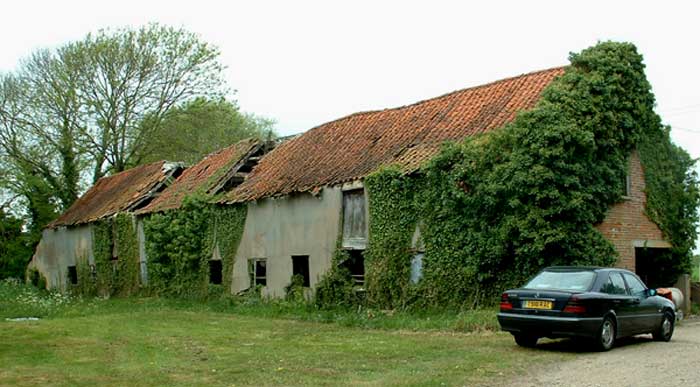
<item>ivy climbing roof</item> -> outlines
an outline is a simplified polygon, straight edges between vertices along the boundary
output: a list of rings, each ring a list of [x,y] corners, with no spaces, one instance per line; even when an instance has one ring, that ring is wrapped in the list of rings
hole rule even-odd
[[[162,161],[156,162],[136,167],[110,176],[101,178],[64,213],[46,227],[52,228],[60,226],[69,226],[93,222],[113,215],[119,212],[132,210],[151,198],[157,191],[161,189],[170,177],[181,169],[181,165]]]
[[[402,107],[377,111],[360,112],[320,125],[280,145],[261,160],[259,164],[240,186],[229,193],[223,201],[231,203],[308,191],[315,192],[324,186],[334,185],[363,178],[383,166],[396,165],[406,172],[414,171],[438,152],[442,143],[493,130],[514,119],[516,112],[534,107],[545,87],[564,72],[564,66],[522,75],[471,88],[464,89]]]
[[[198,163],[188,168],[152,202],[137,213],[142,214],[180,208],[185,197],[196,193],[212,195],[225,188],[226,184],[233,179],[240,178],[241,182],[246,174],[238,171],[245,165],[248,158],[266,144],[256,139],[249,138],[210,154]]]

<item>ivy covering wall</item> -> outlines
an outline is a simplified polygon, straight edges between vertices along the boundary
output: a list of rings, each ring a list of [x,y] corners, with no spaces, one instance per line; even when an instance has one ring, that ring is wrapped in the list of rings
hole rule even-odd
[[[247,209],[245,205],[220,206],[208,203],[205,200],[191,197],[186,199],[180,209],[152,215],[144,221],[148,262],[149,289],[157,294],[199,297],[215,292],[228,291],[231,286],[233,266],[236,251],[242,235]],[[209,285],[209,262],[217,245],[222,259],[223,272],[221,285]]]
[[[647,200],[646,215],[662,229],[665,239],[672,244],[673,248],[663,254],[656,255],[656,260],[650,264],[658,269],[656,275],[661,284],[674,284],[679,273],[689,273],[693,254],[692,251],[697,237],[698,211],[700,204],[699,182],[697,173],[694,168],[695,162],[686,151],[670,142],[669,127],[660,127],[660,129],[649,133],[639,142],[638,148],[645,175]]]
[[[365,256],[367,296],[369,303],[387,308],[403,307],[410,299],[411,287],[409,283],[411,256],[411,240],[418,221],[416,194],[420,189],[420,180],[404,176],[398,169],[388,168],[365,178],[365,186],[368,192],[368,202],[370,211],[369,234],[369,244]]]
[[[638,147],[645,170],[648,194],[647,212],[675,246],[666,263],[673,275],[686,268],[696,234],[698,195],[698,179],[691,169],[693,162],[683,150],[673,145],[654,110],[654,97],[645,76],[642,58],[631,43],[605,42],[570,56],[571,63],[563,75],[546,88],[536,107],[520,114],[509,124],[486,135],[471,137],[460,143],[449,144],[415,176],[406,176],[392,169],[379,171],[366,179],[370,206],[370,242],[366,261],[368,300],[381,307],[394,307],[413,302],[423,305],[469,307],[493,302],[503,289],[520,284],[545,265],[613,265],[617,258],[614,248],[595,228],[611,205],[621,200],[629,155]],[[426,251],[422,280],[416,287],[409,284],[411,237],[419,218]]]
[[[139,292],[139,260],[138,243],[135,220],[130,214],[123,213],[111,218],[101,220],[93,224],[93,245],[94,265],[90,266],[87,257],[79,257],[76,266],[78,277],[78,284],[72,287],[73,291],[84,295],[115,296],[127,296]]]

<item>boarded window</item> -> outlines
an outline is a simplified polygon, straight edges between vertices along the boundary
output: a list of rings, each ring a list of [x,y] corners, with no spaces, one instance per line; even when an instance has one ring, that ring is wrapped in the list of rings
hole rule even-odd
[[[248,264],[248,269],[250,282],[251,286],[255,286],[260,285],[265,286],[267,285],[266,276],[266,259],[258,258],[253,259],[249,259]]]
[[[367,230],[365,197],[363,189],[360,189],[343,192],[343,247],[359,249],[364,249],[366,245]]]
[[[148,285],[148,277],[147,258],[145,248],[145,237],[143,221],[138,221],[137,226],[137,235],[139,255],[140,275],[142,285]]]
[[[362,287],[364,286],[365,272],[363,251],[359,250],[348,250],[347,252],[349,257],[339,265],[342,267],[348,269],[354,282],[355,286]]]
[[[298,256],[292,256],[292,276],[298,275],[303,277],[303,287],[310,287],[309,262],[309,255],[300,255]]]
[[[77,270],[76,266],[69,266],[67,267],[68,271],[68,277],[70,284],[74,285],[78,284],[78,279]]]
[[[141,281],[143,285],[147,285],[148,283],[148,277],[147,262],[145,261],[140,261],[140,267]]]
[[[222,284],[222,260],[209,260],[209,284]]]
[[[632,189],[631,184],[632,186],[631,177],[629,170],[625,175],[625,176],[622,183],[623,183],[623,190],[622,195],[625,197],[630,197]]]

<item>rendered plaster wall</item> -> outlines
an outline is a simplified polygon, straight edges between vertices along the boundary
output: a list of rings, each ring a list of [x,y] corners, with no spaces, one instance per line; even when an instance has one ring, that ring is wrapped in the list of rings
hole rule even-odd
[[[315,196],[307,193],[297,194],[280,198],[271,198],[249,203],[243,235],[236,254],[233,273],[232,292],[237,293],[251,286],[248,271],[248,259],[265,258],[267,283],[263,290],[264,295],[274,297],[284,297],[284,289],[290,282],[292,274],[292,255],[308,255],[310,284],[313,289],[325,272],[330,268],[332,257],[337,245],[342,206],[342,192],[340,188],[324,188],[319,195]]]
[[[30,265],[34,267],[42,273],[46,278],[48,287],[62,290],[66,289],[68,266],[74,266],[79,259],[87,259],[90,264],[94,264],[92,226],[88,224],[75,227],[60,227],[43,230],[41,239],[36,249]]]
[[[635,247],[642,247],[665,248],[671,247],[669,243],[664,240],[661,230],[645,215],[646,198],[644,172],[638,155],[636,151],[631,154],[629,162],[629,172],[630,185],[629,194],[621,202],[614,205],[609,209],[603,222],[596,226],[605,237],[613,243],[619,255],[617,266],[634,271],[636,266],[635,253]]]

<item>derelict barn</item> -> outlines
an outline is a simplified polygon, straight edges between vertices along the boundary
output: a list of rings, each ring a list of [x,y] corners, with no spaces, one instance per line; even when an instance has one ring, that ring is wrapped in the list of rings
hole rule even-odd
[[[293,275],[300,275],[306,287],[313,289],[333,265],[333,256],[337,249],[345,250],[348,258],[339,264],[347,266],[358,286],[364,283],[364,252],[368,245],[369,208],[363,178],[385,166],[397,166],[404,174],[411,174],[438,153],[443,143],[494,130],[513,120],[518,112],[534,107],[546,87],[564,72],[564,68],[553,68],[458,91],[399,108],[358,113],[321,125],[274,147],[250,140],[241,142],[207,157],[203,161],[179,174],[163,171],[163,163],[158,164],[159,178],[151,177],[145,181],[158,181],[160,185],[147,184],[132,193],[117,175],[101,180],[58,220],[48,226],[31,264],[48,278],[50,287],[66,288],[61,278],[73,278],[71,270],[79,256],[91,257],[91,222],[122,212],[135,213],[134,227],[138,230],[140,247],[150,238],[140,225],[141,220],[155,213],[179,210],[185,196],[195,193],[205,194],[223,205],[246,205],[247,209],[243,231],[236,249],[230,278],[231,292],[237,293],[258,285],[266,296],[282,297]],[[643,214],[646,200],[644,177],[638,155],[634,151],[629,158],[630,168],[624,201],[611,208],[606,219],[596,227],[615,245],[620,257],[617,265],[634,270],[639,264],[635,257],[641,247],[668,248],[660,229]],[[420,243],[420,230],[417,226],[412,244],[414,275],[419,278],[424,247]],[[142,246],[139,253],[142,285],[148,282],[149,259]],[[119,195],[101,194],[108,183],[118,186]],[[221,257],[216,248],[204,253],[216,262]],[[115,205],[102,204],[113,196],[126,199]],[[127,177],[146,166],[122,173]],[[220,265],[210,264],[210,270],[221,270]],[[218,276],[213,272],[209,280],[217,281]]]
[[[63,214],[43,230],[41,239],[29,265],[30,270],[34,269],[43,275],[49,288],[66,289],[69,284],[78,284],[77,266],[81,261],[94,270],[96,264],[94,254],[94,224],[122,213],[129,213],[145,206],[169,185],[184,170],[180,164],[160,161],[140,166],[111,176],[102,178],[80,198]],[[119,256],[118,246],[114,245],[112,256],[116,261]],[[140,250],[143,251],[143,239],[139,241]],[[138,227],[134,221],[133,228]]]

